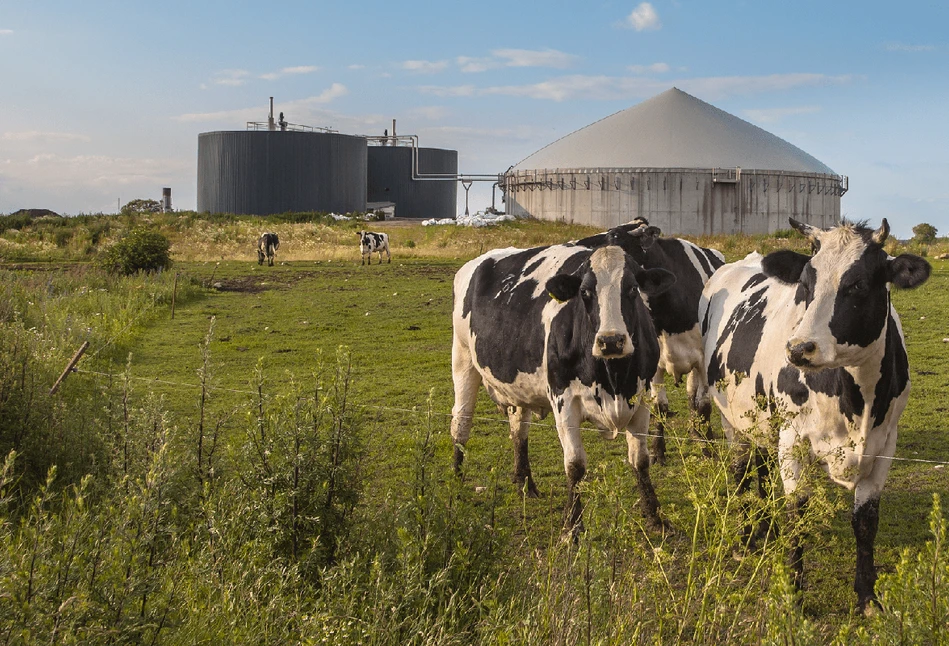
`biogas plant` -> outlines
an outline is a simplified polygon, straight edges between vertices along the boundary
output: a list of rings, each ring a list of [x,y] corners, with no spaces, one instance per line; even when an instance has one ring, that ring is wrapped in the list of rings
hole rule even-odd
[[[498,174],[460,174],[457,151],[420,147],[417,135],[396,135],[394,126],[382,136],[346,135],[328,129],[301,126],[274,119],[272,105],[268,122],[248,122],[247,130],[201,133],[198,148],[198,211],[264,215],[288,211],[360,211],[386,204],[401,218],[454,218],[459,182],[467,190],[475,180],[496,183],[507,212],[516,216],[583,224],[607,228],[644,216],[666,233],[683,235],[772,233],[787,226],[788,217],[824,228],[840,221],[840,197],[848,190],[848,178],[786,141],[674,87],[646,101],[602,119],[557,140]]]

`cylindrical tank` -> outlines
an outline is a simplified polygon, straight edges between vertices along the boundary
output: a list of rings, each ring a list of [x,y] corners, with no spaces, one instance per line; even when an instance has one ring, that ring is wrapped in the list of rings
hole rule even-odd
[[[335,133],[284,131],[220,131],[199,134],[198,146],[197,211],[203,212],[264,215],[287,212],[322,211],[341,213],[366,210],[367,143],[365,138]]]
[[[425,175],[457,175],[458,161],[457,151],[431,148],[417,148],[418,156],[417,173],[422,179],[413,179],[413,148],[406,146],[369,146],[367,158],[367,193],[369,202],[394,202],[396,218],[455,218],[457,205],[457,180],[446,178],[437,180],[424,179]]]
[[[171,187],[164,187],[162,190],[162,208],[163,212],[167,213],[172,211],[171,194]]]
[[[840,198],[848,190],[849,180],[812,156],[780,138],[675,88],[556,140],[506,171],[501,182],[507,213],[609,228],[642,216],[668,234],[748,234],[771,233],[788,227],[788,217],[824,228],[840,220]]]

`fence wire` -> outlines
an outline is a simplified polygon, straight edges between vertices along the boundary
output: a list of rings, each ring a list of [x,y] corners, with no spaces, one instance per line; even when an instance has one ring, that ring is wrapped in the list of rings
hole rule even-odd
[[[237,389],[211,385],[205,385],[167,380],[158,378],[129,376],[130,379],[149,383],[200,389],[250,395],[270,400],[275,396],[256,391]],[[358,407],[388,412],[406,413],[416,415],[429,415],[450,419],[453,414],[420,408],[406,408],[369,404],[354,404]],[[726,439],[713,439],[691,436],[662,435],[647,432],[641,435],[647,438],[663,438],[684,443],[690,442],[700,444],[728,444]],[[899,462],[931,464],[941,466],[949,466],[949,461],[919,458],[862,454],[864,458],[884,459]],[[74,368],[73,372],[117,379],[125,379],[126,375]],[[507,418],[502,418],[474,415],[469,415],[472,420],[507,426],[509,422]],[[555,425],[547,422],[530,420],[527,424],[532,427],[551,429],[556,429]]]

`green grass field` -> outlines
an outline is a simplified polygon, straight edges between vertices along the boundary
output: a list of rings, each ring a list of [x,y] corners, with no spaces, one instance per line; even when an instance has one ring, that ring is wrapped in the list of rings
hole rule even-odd
[[[193,614],[214,609],[213,601],[197,602],[202,589],[219,602],[232,576],[190,566],[202,558],[187,549],[168,557],[168,571],[195,588],[186,594],[165,580],[156,589],[180,607],[178,641],[254,635],[269,620],[265,642],[348,643],[614,643],[613,638],[638,643],[714,643],[737,638],[750,643],[784,643],[790,633],[800,643],[870,643],[881,619],[852,616],[854,548],[849,519],[850,495],[817,477],[815,511],[805,539],[807,584],[801,606],[779,604],[778,579],[767,576],[781,551],[736,560],[734,537],[740,521],[727,476],[728,448],[716,442],[712,459],[690,435],[683,389],[668,384],[675,415],[667,426],[669,462],[651,470],[663,512],[678,531],[666,537],[642,530],[633,475],[624,466],[626,442],[604,440],[588,429],[587,533],[577,548],[562,539],[562,509],[566,494],[561,448],[549,417],[532,428],[530,454],[541,498],[525,499],[510,480],[514,461],[505,418],[482,391],[462,484],[452,477],[449,427],[452,390],[450,365],[452,277],[464,261],[494,246],[538,244],[569,231],[542,231],[531,223],[484,232],[393,229],[393,263],[362,267],[347,224],[318,234],[338,242],[301,260],[288,241],[271,268],[229,253],[205,252],[224,260],[178,261],[173,269],[187,289],[171,317],[167,275],[157,288],[141,277],[127,278],[128,299],[152,289],[154,306],[131,327],[116,322],[82,362],[64,390],[107,392],[110,419],[120,426],[124,359],[130,355],[128,400],[135,416],[149,419],[157,398],[164,418],[142,425],[140,447],[152,442],[148,424],[167,429],[177,463],[192,460],[194,436],[213,437],[217,451],[196,489],[184,465],[169,489],[186,491],[174,504],[178,515],[194,514],[197,526],[161,544],[192,545],[212,555],[230,540],[210,532],[213,500],[218,514],[246,496],[249,435],[300,418],[301,395],[336,365],[340,348],[352,361],[352,394],[366,451],[358,473],[362,486],[338,563],[325,563],[318,578],[291,586],[293,599],[271,590],[259,609],[238,605],[256,619],[225,630],[219,615],[196,627]],[[915,292],[893,292],[908,344],[913,391],[901,425],[897,454],[882,500],[875,559],[883,573],[895,573],[904,549],[916,555],[933,536],[928,522],[934,495],[949,490],[946,411],[949,388],[949,262],[936,259],[931,280]],[[718,241],[732,261],[756,247],[765,250],[802,244],[801,240],[747,239]],[[277,526],[274,497],[248,516]],[[276,630],[272,618],[295,603],[303,607]],[[285,555],[273,559],[291,569],[306,567]],[[23,538],[5,524],[9,549]],[[219,501],[208,488],[234,492]],[[949,588],[948,570],[938,588],[944,596]],[[0,618],[10,616],[0,592]],[[751,627],[760,621],[776,634]],[[250,522],[238,514],[234,527]],[[366,631],[347,632],[354,622]]]
[[[438,433],[438,452],[446,467],[450,461],[449,419],[452,400],[450,361],[452,277],[462,260],[402,259],[397,255],[392,265],[360,266],[353,261],[289,262],[270,268],[246,262],[178,265],[182,272],[221,283],[221,288],[177,311],[175,320],[161,320],[152,325],[133,349],[133,371],[138,376],[195,384],[199,360],[198,346],[208,329],[210,316],[216,318],[212,350],[214,373],[219,387],[249,390],[257,361],[261,358],[272,390],[292,375],[302,379],[312,370],[318,354],[332,355],[340,345],[351,349],[360,402],[378,408],[379,422],[372,440],[382,473],[403,474],[410,435],[405,429],[407,409],[425,410],[430,396]],[[949,478],[943,465],[903,460],[949,461],[945,394],[949,391],[948,344],[949,324],[943,313],[949,306],[949,266],[937,260],[932,278],[919,291],[893,294],[908,339],[913,387],[911,400],[903,419],[897,457],[883,498],[877,560],[884,570],[892,567],[901,548],[920,546],[930,534],[926,520],[933,494],[949,489]],[[850,607],[853,545],[847,510],[833,521],[832,532],[810,539],[807,563],[810,586],[805,596],[805,608],[820,618],[848,612]],[[508,476],[513,464],[506,419],[482,391],[473,437],[468,445],[467,486],[491,487],[492,468],[502,471],[505,518],[514,528],[522,524],[522,506]],[[527,501],[528,528],[545,544],[551,532],[559,530],[561,507],[566,491],[559,443],[549,418],[531,434],[531,457],[544,499]],[[676,455],[667,467],[654,467],[652,476],[665,511],[681,527],[693,522],[683,497],[682,460]],[[592,428],[585,437],[591,475],[624,462],[625,442],[602,440]],[[702,448],[689,439],[683,389],[671,388],[673,407],[679,414],[670,425],[684,456],[700,456]],[[150,388],[166,393],[168,405],[186,415],[197,409],[195,387],[154,385]],[[630,475],[625,501],[632,509],[636,492]],[[828,491],[849,510],[846,494],[830,486]],[[236,406],[234,394],[221,391],[220,399]]]

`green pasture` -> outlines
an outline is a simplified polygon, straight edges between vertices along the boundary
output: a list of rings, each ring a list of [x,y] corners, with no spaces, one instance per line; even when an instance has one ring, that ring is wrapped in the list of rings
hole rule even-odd
[[[203,297],[178,308],[173,321],[167,311],[147,328],[132,346],[132,373],[144,379],[158,378],[178,384],[152,383],[147,388],[165,394],[169,406],[187,417],[197,410],[196,372],[200,365],[199,347],[214,320],[211,354],[217,411],[255,406],[255,396],[232,391],[253,389],[255,366],[262,360],[267,390],[278,391],[285,380],[307,378],[320,358],[332,357],[340,345],[350,349],[358,397],[376,419],[371,440],[380,490],[396,484],[408,468],[407,447],[418,416],[405,411],[433,409],[439,454],[448,474],[451,451],[449,426],[452,391],[450,364],[452,276],[463,260],[398,258],[390,264],[362,266],[350,261],[280,263],[272,268],[249,262],[180,263],[176,270],[212,286]],[[931,280],[915,292],[894,292],[893,299],[901,315],[910,355],[913,392],[901,425],[897,456],[882,501],[876,561],[884,571],[892,568],[901,549],[920,546],[930,535],[926,520],[934,493],[949,491],[949,474],[941,462],[949,462],[947,413],[949,386],[949,319],[949,265],[936,260]],[[540,421],[531,436],[531,458],[542,499],[522,501],[509,478],[513,462],[505,418],[482,392],[466,464],[466,487],[489,490],[500,472],[501,522],[533,536],[526,545],[544,545],[560,527],[561,509],[566,494],[560,447],[550,419]],[[850,495],[829,484],[826,493],[844,507],[827,533],[808,537],[806,559],[808,586],[803,602],[807,611],[825,620],[851,610],[854,549],[849,522]],[[684,494],[683,458],[698,459],[702,446],[690,439],[683,390],[669,383],[672,405],[677,414],[669,424],[671,459],[666,467],[652,467],[652,477],[665,513],[677,527],[688,527],[695,521]],[[592,428],[585,436],[592,478],[623,463],[626,442],[602,440]],[[622,500],[638,516],[633,475],[624,473]]]
[[[663,535],[645,528],[623,438],[607,441],[593,428],[586,430],[585,533],[575,545],[561,531],[566,488],[560,444],[550,417],[534,420],[529,451],[540,498],[528,500],[511,481],[513,458],[505,415],[481,392],[461,482],[452,474],[450,344],[453,275],[465,261],[490,248],[550,243],[590,233],[578,227],[523,221],[486,230],[392,226],[393,262],[361,267],[353,233],[360,223],[274,222],[282,242],[274,268],[256,264],[252,244],[260,219],[202,219],[193,214],[144,222],[170,237],[175,266],[161,275],[111,276],[85,262],[104,238],[144,223],[101,217],[0,230],[0,441],[9,455],[0,468],[0,643],[109,643],[569,644],[666,643],[856,644],[949,642],[949,579],[945,524],[933,497],[948,490],[949,261],[934,259],[932,278],[918,290],[892,293],[907,339],[913,388],[882,504],[876,553],[884,611],[866,618],[853,615],[854,543],[850,526],[851,495],[814,474],[809,512],[793,529],[784,522],[782,501],[735,495],[729,446],[693,440],[683,389],[668,383],[674,416],[667,420],[668,463],[650,470],[663,513],[676,530]],[[750,251],[807,247],[803,238],[787,235],[701,239],[735,261]],[[777,537],[755,552],[739,545],[744,510],[782,519]],[[806,587],[797,598],[781,568],[789,535],[804,531]],[[83,340],[90,347],[56,395],[47,390]],[[889,242],[887,251],[926,253],[928,247]]]

